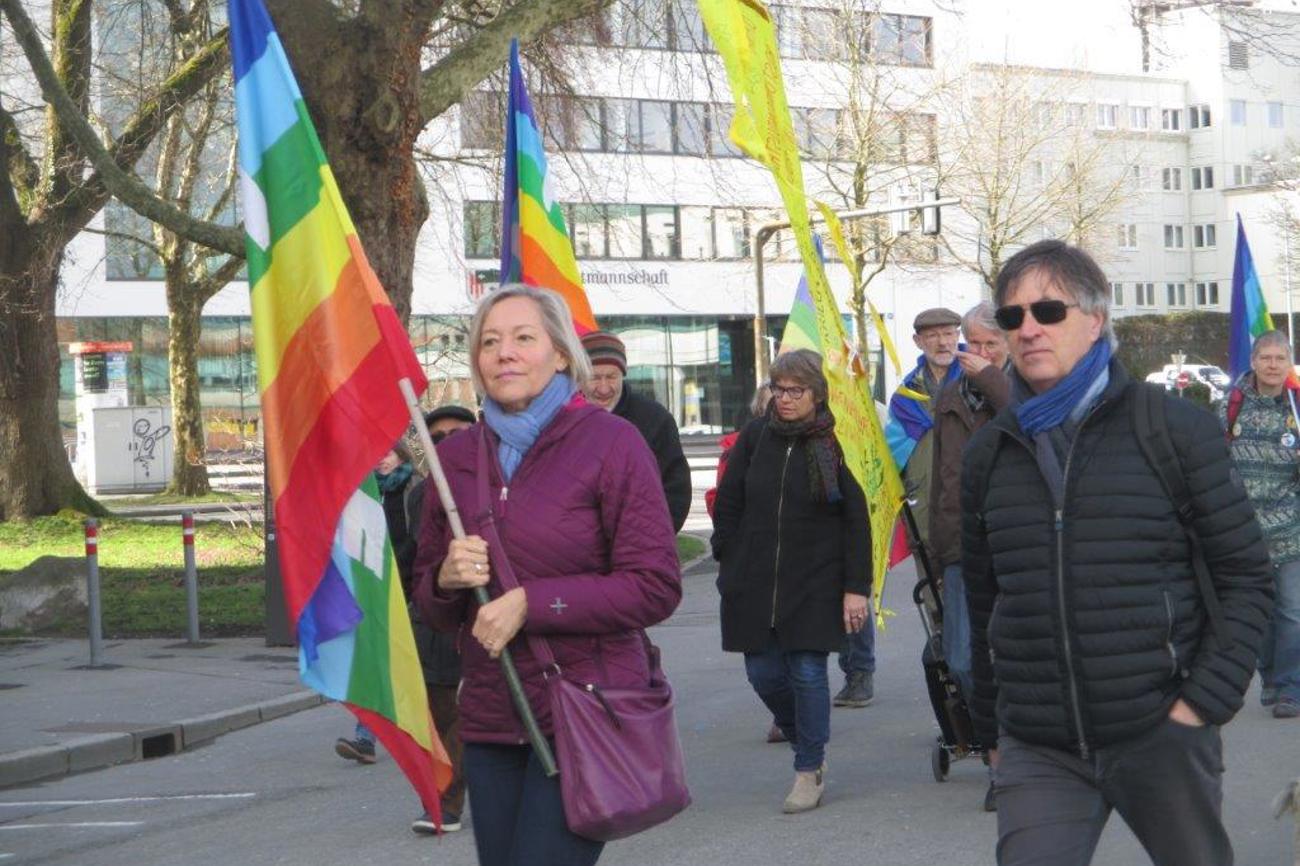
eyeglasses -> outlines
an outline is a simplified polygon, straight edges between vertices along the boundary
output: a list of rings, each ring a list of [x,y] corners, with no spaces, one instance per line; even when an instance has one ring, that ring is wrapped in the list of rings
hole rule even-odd
[[[1027,308],[1040,325],[1050,325],[1062,322],[1066,317],[1070,308],[1080,307],[1079,303],[1067,303],[1061,300],[1050,299],[1036,301],[1026,305],[1010,305],[999,307],[995,312],[995,320],[1004,331],[1015,331],[1023,325]]]
[[[955,328],[933,328],[927,329],[919,334],[921,340],[928,343],[933,342],[938,342],[947,339],[958,339],[960,335],[959,329]]]
[[[786,387],[773,384],[769,386],[773,400],[784,396],[788,397],[792,400],[799,400],[807,393],[809,389],[803,386],[794,386]]]

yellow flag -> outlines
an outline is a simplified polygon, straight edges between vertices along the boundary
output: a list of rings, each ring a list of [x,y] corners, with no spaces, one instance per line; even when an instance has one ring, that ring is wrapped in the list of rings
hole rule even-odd
[[[819,341],[823,349],[823,368],[829,384],[829,403],[836,420],[836,432],[848,466],[865,493],[870,511],[873,565],[873,591],[878,623],[884,625],[881,600],[894,526],[904,495],[899,472],[894,464],[869,392],[864,368],[849,341],[812,238],[800,159],[784,88],[774,25],[766,7],[758,0],[699,0],[700,12],[708,33],[723,59],[736,104],[730,137],[743,151],[769,168],[775,179],[792,226],[816,312]]]

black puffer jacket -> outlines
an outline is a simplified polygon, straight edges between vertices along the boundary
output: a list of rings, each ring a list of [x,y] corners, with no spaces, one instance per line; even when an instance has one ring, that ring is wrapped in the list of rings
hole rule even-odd
[[[1224,724],[1241,708],[1270,608],[1272,575],[1261,533],[1214,416],[1189,402],[1166,396],[1167,423],[1193,498],[1194,522],[1227,624],[1226,648],[1213,640],[1195,580],[1186,537],[1153,469],[1146,462],[1135,439],[1132,408],[1134,382],[1112,361],[1109,386],[1079,428],[1064,466],[1064,507],[1058,513],[1047,482],[1012,410],[1003,411],[971,439],[962,473],[962,548],[972,626],[975,697],[971,707],[980,741],[994,743],[999,727],[1021,740],[1078,753],[1129,739],[1162,722],[1174,700],[1181,697],[1209,723]]]
[[[765,648],[774,627],[780,647],[786,650],[838,651],[844,642],[843,594],[849,592],[866,595],[870,592],[871,539],[866,503],[861,489],[841,460],[838,482],[843,498],[835,504],[813,500],[803,438],[788,439],[770,430],[765,417],[749,423],[734,445],[715,501],[713,555],[721,563],[718,580],[721,599],[722,646],[728,652],[758,652]]]
[[[634,393],[625,382],[620,399],[613,409],[614,414],[632,423],[648,444],[656,459],[675,532],[680,532],[688,516],[692,498],[692,485],[689,465],[684,455],[676,422],[667,409],[653,399]]]

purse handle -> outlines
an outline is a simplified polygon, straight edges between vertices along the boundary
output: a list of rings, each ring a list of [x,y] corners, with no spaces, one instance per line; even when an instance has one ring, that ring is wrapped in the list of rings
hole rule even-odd
[[[479,503],[482,510],[479,521],[481,530],[489,546],[491,564],[496,564],[498,579],[507,592],[520,586],[497,529],[489,481],[489,471],[488,450],[491,446],[486,431],[486,423],[480,426],[480,437],[477,461],[477,482]],[[529,633],[525,632],[532,654],[543,666],[544,670],[554,669],[557,674],[561,672],[547,640]]]

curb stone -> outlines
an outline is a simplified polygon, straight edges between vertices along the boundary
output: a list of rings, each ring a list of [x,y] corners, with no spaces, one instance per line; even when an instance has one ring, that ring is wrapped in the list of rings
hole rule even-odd
[[[304,690],[270,700],[131,732],[99,734],[75,738],[56,745],[36,747],[0,754],[0,790],[115,765],[143,760],[147,742],[158,742],[159,756],[179,753],[189,748],[213,741],[220,735],[318,706],[326,702],[322,695],[313,691]]]

